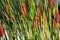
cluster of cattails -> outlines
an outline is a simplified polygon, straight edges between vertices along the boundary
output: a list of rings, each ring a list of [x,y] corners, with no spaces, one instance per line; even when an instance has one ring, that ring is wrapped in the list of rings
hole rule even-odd
[[[58,9],[58,0],[0,0],[0,13],[1,11],[0,16],[1,14],[0,18],[0,22],[1,20],[0,25],[0,38],[3,38],[0,40],[4,39],[5,40],[60,40],[59,33],[60,35],[60,28],[59,30],[60,26],[60,17]]]

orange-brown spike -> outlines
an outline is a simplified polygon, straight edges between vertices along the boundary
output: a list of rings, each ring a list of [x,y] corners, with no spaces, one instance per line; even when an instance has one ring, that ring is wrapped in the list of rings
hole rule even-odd
[[[40,8],[41,7],[37,6],[37,10],[38,18],[40,15]]]
[[[0,37],[3,37],[4,33],[4,31],[2,25],[0,23]]]
[[[8,5],[6,3],[6,11],[8,14]]]

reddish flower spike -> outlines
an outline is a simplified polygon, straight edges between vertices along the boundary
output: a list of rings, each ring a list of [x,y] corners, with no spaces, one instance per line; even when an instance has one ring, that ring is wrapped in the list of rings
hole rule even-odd
[[[22,10],[21,8],[22,17],[25,17],[26,11],[25,3],[23,1],[22,3]]]
[[[38,5],[37,9],[38,17],[40,16],[40,9]]]
[[[8,14],[8,5],[6,3],[6,11]]]
[[[35,15],[34,20],[34,28],[36,28],[37,24],[37,19],[38,19]]]
[[[3,37],[4,33],[4,31],[2,25],[0,23],[0,37]]]
[[[45,13],[44,17],[44,21],[47,22],[47,17]]]
[[[59,12],[57,12],[55,18],[56,16],[56,22],[59,22]]]
[[[49,0],[49,5],[51,6],[53,4],[53,0]]]
[[[52,27],[55,28],[55,20],[53,18],[52,23]]]

